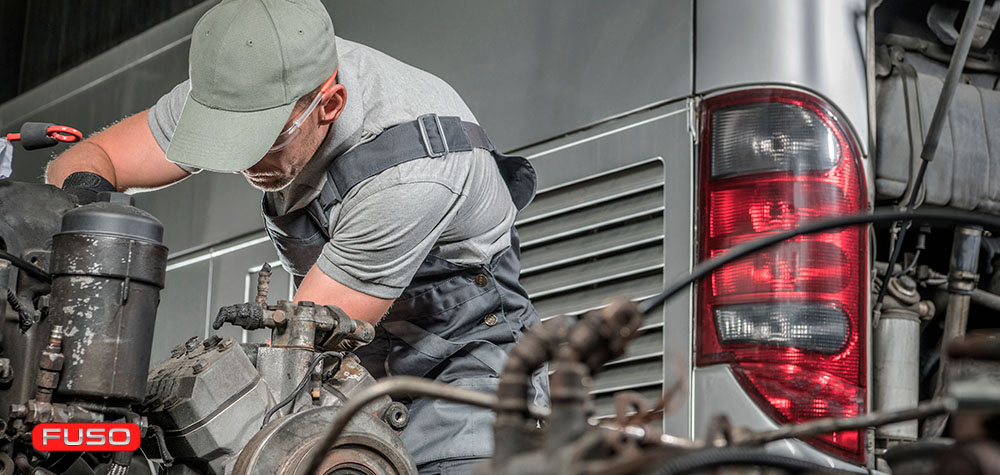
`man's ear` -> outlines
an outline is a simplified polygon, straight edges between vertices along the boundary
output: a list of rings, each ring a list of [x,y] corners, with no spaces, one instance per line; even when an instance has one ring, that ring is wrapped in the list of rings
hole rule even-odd
[[[346,88],[341,84],[334,84],[327,93],[328,97],[319,107],[319,125],[326,125],[334,122],[341,114],[346,104]]]

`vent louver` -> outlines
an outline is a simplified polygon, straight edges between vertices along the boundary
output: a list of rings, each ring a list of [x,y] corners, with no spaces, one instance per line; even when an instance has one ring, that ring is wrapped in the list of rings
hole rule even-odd
[[[624,294],[639,300],[653,295],[663,288],[664,248],[664,172],[662,159],[650,159],[633,165],[540,191],[533,202],[519,217],[517,225],[521,237],[522,257],[521,279],[543,321],[561,314],[577,315],[601,306],[610,297]],[[605,369],[594,378],[592,393],[595,397],[596,417],[614,414],[613,393],[622,390],[637,391],[650,401],[658,400],[663,390],[663,315],[659,313],[643,322],[643,332],[628,348],[624,355],[606,365]]]

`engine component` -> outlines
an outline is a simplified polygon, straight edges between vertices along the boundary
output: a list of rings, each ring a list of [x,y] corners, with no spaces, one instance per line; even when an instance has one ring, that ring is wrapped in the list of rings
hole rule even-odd
[[[53,236],[52,284],[50,322],[65,327],[64,352],[67,358],[58,391],[61,395],[80,398],[90,398],[102,401],[140,402],[145,395],[146,384],[156,311],[165,277],[167,250],[162,244],[163,227],[154,217],[139,209],[124,204],[103,202],[80,207],[64,213],[61,232]]]
[[[938,397],[948,391],[948,386],[958,373],[958,367],[950,361],[945,350],[952,341],[965,335],[967,327],[972,292],[976,289],[979,278],[978,265],[983,228],[979,226],[963,225],[955,228],[948,278],[948,299],[941,345],[942,357],[939,367],[939,375],[934,390],[934,397]],[[948,416],[939,416],[925,422],[922,435],[926,438],[939,436],[943,433]]]
[[[260,304],[258,295],[258,302],[239,304],[221,308],[213,324],[213,328],[218,329],[227,322],[248,330],[254,330],[267,327],[273,329],[271,346],[275,347],[288,348],[338,350],[350,350],[371,342],[375,336],[374,328],[370,323],[349,318],[342,310],[334,306],[318,306],[308,301],[295,303],[280,299],[275,306],[265,306]]]
[[[162,427],[166,446],[175,463],[169,473],[186,473],[192,470],[200,473],[231,474],[238,454],[254,450],[241,473],[292,473],[305,455],[294,452],[310,445],[333,415],[299,416],[317,410],[338,407],[375,382],[353,353],[320,352],[316,339],[335,347],[348,342],[370,341],[374,332],[370,324],[350,319],[336,307],[318,307],[308,302],[297,304],[285,301],[267,307],[265,289],[255,302],[222,308],[217,326],[227,322],[258,328],[263,325],[272,328],[272,345],[247,348],[256,357],[252,358],[230,338],[210,337],[203,341],[195,337],[173,349],[171,358],[157,366],[152,373],[144,411],[152,425]],[[370,434],[349,448],[332,452],[336,460],[332,466],[349,468],[360,473],[417,473],[409,470],[413,463],[396,435],[408,422],[408,408],[384,396],[363,405],[369,420],[363,429]],[[268,284],[264,268],[258,286],[266,288]]]
[[[876,411],[911,408],[918,404],[919,394],[919,360],[913,356],[919,354],[921,320],[933,317],[935,310],[933,302],[921,299],[916,282],[908,276],[889,278],[889,289],[883,304],[883,311],[878,325],[874,329],[873,351],[874,355],[873,379],[875,388],[873,406]],[[876,433],[878,437],[913,441],[918,435],[917,420],[912,420],[878,428]],[[873,299],[878,290],[873,288]]]
[[[64,366],[64,356],[62,353],[63,327],[55,324],[52,329],[48,343],[41,356],[39,363],[39,370],[37,381],[38,387],[36,391],[35,400],[39,402],[47,403],[52,401],[52,395],[58,386],[60,373]]]
[[[241,453],[232,472],[238,475],[288,473],[307,473],[302,470],[320,447],[322,439],[315,436],[324,432],[341,409],[341,405],[310,409],[281,419],[270,424],[250,441]],[[368,414],[364,414],[352,419],[339,439],[339,443],[322,458],[318,471],[309,473],[338,473],[368,475],[416,475],[417,469],[396,433],[380,420]]]
[[[66,193],[52,186],[0,180],[0,248],[38,268],[49,269],[49,252],[52,236],[59,231],[61,215],[75,205]],[[9,358],[13,380],[6,386],[0,388],[0,399],[9,403],[0,405],[0,420],[6,420],[11,403],[22,403],[32,398],[36,390],[37,359],[46,342],[48,334],[37,326],[23,332],[18,327],[19,313],[9,305],[0,304],[0,310],[5,307],[3,323],[0,327],[0,342],[20,342],[16,345],[5,344],[0,350],[0,357]],[[31,304],[49,292],[49,283],[35,275],[20,270],[14,265],[6,266],[0,261],[0,292],[6,293],[10,291],[24,312],[33,311]]]
[[[264,413],[275,402],[266,382],[262,379],[244,351],[229,338],[211,337],[203,341],[194,338],[176,348],[171,357],[154,368],[148,385],[149,391],[143,411],[151,423],[163,429],[167,448],[177,463],[190,466],[205,473],[225,474],[227,465],[231,465],[235,456],[259,429]]]

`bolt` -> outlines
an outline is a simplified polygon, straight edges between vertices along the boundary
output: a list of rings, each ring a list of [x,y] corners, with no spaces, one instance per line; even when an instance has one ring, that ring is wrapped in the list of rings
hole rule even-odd
[[[223,340],[222,341],[218,348],[218,352],[223,352],[227,350],[233,346],[235,341],[231,338],[227,338]]]
[[[26,406],[22,404],[13,404],[10,408],[10,417],[13,419],[22,419],[26,417],[28,413],[28,410]]]
[[[287,318],[286,314],[284,310],[278,310],[272,313],[272,318],[273,322],[277,325],[281,325],[285,323]]]
[[[188,352],[193,351],[197,346],[200,339],[196,336],[194,336],[185,342],[184,347],[187,353]]]
[[[202,344],[205,349],[208,349],[218,344],[223,339],[217,335],[213,335],[203,341]]]

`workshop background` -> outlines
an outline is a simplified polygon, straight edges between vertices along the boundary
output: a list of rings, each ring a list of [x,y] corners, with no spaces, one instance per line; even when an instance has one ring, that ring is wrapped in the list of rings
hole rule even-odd
[[[405,0],[368,2],[327,0],[338,35],[370,46],[443,78],[461,94],[500,149],[528,155],[539,173],[540,196],[519,218],[525,259],[522,280],[543,317],[582,312],[621,292],[644,298],[663,288],[665,267],[671,276],[686,272],[692,261],[690,226],[665,227],[664,212],[690,217],[693,143],[688,126],[695,81],[694,59],[695,19],[691,0],[638,0],[626,8],[600,0],[437,1],[433,5]],[[17,66],[0,68],[0,131],[17,130],[23,121],[45,121],[71,125],[87,134],[144,109],[186,77],[190,35],[195,22],[215,1],[176,0],[159,2],[32,0],[0,3],[0,64]],[[260,194],[237,175],[202,173],[166,190],[135,195],[137,204],[164,223],[171,258],[155,330],[153,364],[168,356],[171,347],[194,335],[206,337],[218,307],[249,300],[254,273],[265,260],[277,265],[276,253],[263,231],[259,207]],[[631,388],[655,400],[672,370],[686,372],[690,356],[690,320],[664,333],[662,312],[644,323],[645,334],[594,383],[599,413],[612,413],[612,392]],[[66,148],[16,153],[13,180],[41,182],[46,161]],[[287,274],[276,270],[270,299],[286,298],[292,292]],[[250,333],[229,325],[218,333],[248,341],[264,341],[268,332]],[[664,310],[688,315],[690,297],[677,299]],[[724,8],[724,1],[701,2],[706,15]],[[664,348],[677,348],[676,364],[664,365]]]

